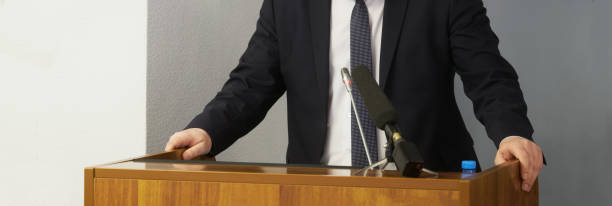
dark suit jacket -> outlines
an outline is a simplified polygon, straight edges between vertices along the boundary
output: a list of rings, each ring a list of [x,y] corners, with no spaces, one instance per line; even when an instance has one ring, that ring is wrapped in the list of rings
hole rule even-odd
[[[455,72],[461,77],[467,95],[473,102],[476,115],[486,128],[488,135],[497,146],[504,137],[514,135],[531,138],[533,130],[526,115],[527,109],[514,69],[498,52],[498,39],[491,29],[482,0],[385,0],[380,69],[380,85],[398,112],[398,124],[403,135],[416,143],[428,168],[443,171],[460,171],[460,160],[477,159],[473,147],[473,142],[464,124],[456,103],[453,85]],[[329,85],[330,0],[264,0],[256,29],[245,52],[220,92],[188,126],[206,130],[212,138],[212,149],[210,155],[218,154],[261,122],[269,109],[283,93],[287,93],[288,134],[289,138],[286,159],[288,163],[310,163],[319,164],[326,140],[328,113],[330,94]]]

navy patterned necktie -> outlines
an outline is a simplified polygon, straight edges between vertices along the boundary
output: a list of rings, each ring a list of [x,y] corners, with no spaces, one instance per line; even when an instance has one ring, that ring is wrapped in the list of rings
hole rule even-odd
[[[357,0],[352,11],[350,26],[350,54],[351,70],[360,66],[366,66],[372,73],[372,59],[369,17],[367,8],[365,4],[364,0]],[[369,153],[373,163],[377,161],[378,157],[376,131],[374,124],[370,117],[357,88],[354,82],[352,85],[352,94],[355,101],[355,105],[358,114],[361,120],[361,124],[366,141]],[[352,166],[363,167],[369,165],[357,122],[353,108],[351,106],[351,144]]]

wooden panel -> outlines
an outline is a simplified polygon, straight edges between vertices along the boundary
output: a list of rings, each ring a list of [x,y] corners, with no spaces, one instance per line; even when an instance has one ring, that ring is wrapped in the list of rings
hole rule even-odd
[[[519,162],[514,161],[491,168],[483,172],[469,175],[459,173],[443,172],[436,178],[422,176],[418,178],[402,178],[397,171],[371,172],[364,176],[355,174],[356,170],[348,168],[300,167],[288,165],[244,164],[217,164],[206,162],[187,162],[179,160],[166,162],[144,162],[126,161],[85,169],[85,204],[92,203],[96,205],[189,205],[279,205],[377,205],[381,204],[406,205],[538,205],[538,184],[534,185],[532,192],[528,193],[520,191]],[[180,151],[144,156],[150,159],[180,159]],[[88,194],[92,194],[93,198],[88,198]]]
[[[194,182],[184,181],[139,180],[138,183],[139,191],[138,195],[139,205],[151,205],[149,206],[164,205],[213,205],[218,202],[219,192],[219,183]]]
[[[94,202],[96,206],[115,206],[119,205],[126,206],[138,206],[138,184],[137,180],[121,179],[95,178],[94,181]]]
[[[458,173],[442,172],[438,178],[410,178],[402,177],[398,171],[385,171],[381,173],[373,173],[369,176],[353,175],[358,170],[350,169],[320,168],[299,168],[264,166],[250,165],[234,165],[163,163],[136,162],[130,161],[96,168],[96,177],[159,180],[188,181],[217,182],[252,183],[257,184],[309,185],[328,186],[373,187],[412,189],[458,190],[462,176]]]
[[[521,189],[520,164],[516,163],[517,164],[508,164],[506,169],[502,169],[500,168],[496,171],[491,171],[491,176],[495,176],[495,180],[497,183],[496,187],[497,205],[504,206],[524,205],[525,206],[534,206],[538,205],[539,200],[538,187],[538,180],[536,179],[534,186],[530,192],[525,192]]]
[[[138,201],[139,205],[153,206],[172,205],[273,205],[278,205],[279,195],[279,185],[261,184],[225,183],[205,182],[179,181],[151,180],[138,180],[138,186],[139,190],[138,197]]]
[[[85,168],[84,171],[84,205],[87,206],[94,206],[93,198],[94,192],[94,169],[92,168]]]
[[[344,187],[326,186],[287,185],[286,185],[281,186],[281,205],[328,205],[332,206],[341,205],[424,205],[433,206],[442,205],[446,206],[459,205],[460,196],[459,191],[439,190],[407,189],[373,188]]]
[[[479,206],[497,205],[498,206],[513,206],[517,205],[530,206],[538,205],[538,187],[537,180],[531,192],[524,192],[521,188],[521,179],[519,175],[520,164],[516,160],[493,168],[478,174],[478,178],[475,179],[464,184],[461,188],[466,190],[468,195],[462,196],[462,205]]]
[[[255,164],[243,165],[239,163],[233,164],[215,164],[204,161],[193,163],[185,162],[181,160],[167,162],[140,162],[130,161],[96,167],[96,177],[115,178],[184,181],[223,182],[269,184],[300,185],[335,186],[366,187],[386,187],[391,188],[414,189],[458,190],[460,180],[464,180],[460,173],[448,172],[441,172],[439,177],[431,178],[425,175],[418,178],[410,178],[402,177],[398,171],[370,172],[365,175],[355,174],[358,170],[346,168],[302,167],[295,167],[283,165],[272,166],[263,164],[259,165]],[[182,150],[177,150],[172,152],[168,152],[145,156],[138,159],[164,159],[173,160],[179,158]]]
[[[280,186],[272,184],[256,184],[234,183],[224,183],[220,185],[220,195],[219,199],[220,199],[219,205],[251,205],[274,206],[278,206],[279,202]]]

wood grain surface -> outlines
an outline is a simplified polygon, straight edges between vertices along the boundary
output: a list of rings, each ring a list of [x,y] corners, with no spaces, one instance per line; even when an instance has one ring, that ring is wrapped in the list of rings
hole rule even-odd
[[[537,179],[531,191],[527,192],[522,191],[521,186],[520,169],[520,165],[518,161],[512,161],[514,162],[504,164],[479,173],[476,178],[468,182],[462,183],[461,190],[467,192],[462,192],[462,205],[479,206],[487,206],[491,205],[502,206],[533,205],[538,205],[539,200],[538,197],[538,181]]]
[[[138,181],[136,180],[115,179],[105,178],[95,178],[94,183],[94,205],[99,206],[115,206],[119,205],[124,206],[138,206]]]
[[[161,206],[164,205],[278,205],[279,195],[279,185],[254,184],[230,183],[213,183],[203,182],[181,181],[149,180],[138,180],[138,201],[139,205]]]
[[[323,206],[327,205],[331,206],[344,205],[414,205],[447,206],[459,205],[459,191],[449,190],[434,190],[412,189],[369,188],[357,187],[316,186],[294,185],[283,185],[281,188],[281,205],[286,205],[305,206],[316,205]]]
[[[218,183],[182,181],[116,179],[100,178],[95,181],[96,192],[95,197],[95,206],[126,205],[154,206],[177,205],[259,205],[266,206],[289,205],[392,205],[459,205],[460,191],[408,189],[343,187],[323,186],[288,185],[229,183]]]
[[[359,170],[351,169],[319,168],[296,168],[250,165],[219,165],[213,164],[209,165],[197,164],[141,162],[133,162],[129,161],[95,168],[96,177],[109,178],[117,178],[163,180],[190,181],[218,182],[275,184],[311,185],[324,186],[380,187],[390,188],[421,189],[458,190],[460,181],[468,179],[463,179],[460,174],[444,172],[437,178],[410,178],[402,177],[398,171],[385,171],[381,173],[371,173],[369,177],[354,174]],[[469,179],[474,177],[465,177]]]
[[[94,168],[89,167],[84,169],[84,205],[87,206],[93,206],[94,204],[93,200],[94,190]]]
[[[538,189],[537,181],[531,192],[527,193],[520,190],[519,161],[513,161],[494,167],[480,173],[468,174],[445,172],[440,173],[439,177],[423,176],[416,178],[401,177],[397,171],[373,171],[366,174],[357,174],[354,168],[299,167],[287,165],[253,164],[215,164],[204,162],[184,162],[180,161],[160,162],[145,162],[128,160],[85,169],[85,206],[126,205],[313,205],[459,205],[465,206],[496,205],[504,206],[513,205],[538,205]],[[180,160],[182,151],[150,155],[139,158]]]

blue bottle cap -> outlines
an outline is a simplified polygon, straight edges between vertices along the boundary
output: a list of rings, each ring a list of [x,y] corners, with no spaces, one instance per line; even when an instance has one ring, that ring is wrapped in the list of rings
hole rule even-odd
[[[476,161],[472,160],[463,160],[461,164],[462,168],[462,169],[475,170],[476,168]]]

